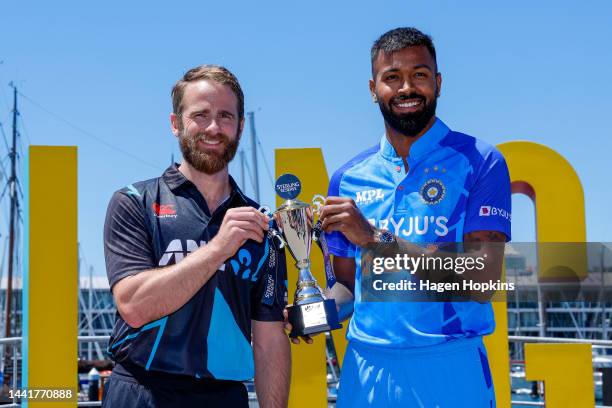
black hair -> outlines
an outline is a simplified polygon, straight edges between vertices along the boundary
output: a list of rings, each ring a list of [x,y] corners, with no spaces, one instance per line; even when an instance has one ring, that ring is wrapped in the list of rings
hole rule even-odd
[[[421,46],[425,46],[433,58],[434,62],[437,64],[436,53],[432,38],[428,35],[413,27],[399,27],[385,33],[376,40],[372,46],[371,51],[371,61],[373,66],[377,57],[380,52],[391,53],[410,47]]]

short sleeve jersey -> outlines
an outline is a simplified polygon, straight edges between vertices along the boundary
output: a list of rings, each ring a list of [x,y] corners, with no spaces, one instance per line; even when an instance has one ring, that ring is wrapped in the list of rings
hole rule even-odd
[[[109,351],[116,362],[135,364],[147,370],[205,378],[243,381],[254,377],[254,364],[251,343],[251,319],[262,321],[283,321],[282,312],[286,303],[286,271],[284,251],[278,251],[272,239],[268,238],[261,244],[249,239],[234,256],[227,260],[195,295],[177,311],[138,328],[130,327],[117,312],[115,327],[109,343]],[[108,208],[104,231],[104,239],[107,273],[111,288],[119,281],[127,276],[177,263],[212,239],[217,233],[227,210],[233,207],[250,206],[257,208],[257,204],[245,196],[230,177],[232,193],[211,215],[202,196],[194,185],[173,165],[165,171],[161,177],[130,185],[114,193]]]
[[[352,198],[364,216],[376,227],[388,230],[397,236],[416,243],[462,242],[464,233],[481,230],[501,231],[510,241],[511,197],[509,173],[503,156],[493,147],[473,137],[452,131],[438,118],[434,125],[412,145],[407,161],[410,169],[406,172],[403,161],[384,135],[378,144],[355,157],[334,173],[327,194]],[[347,335],[348,339],[373,345],[402,348],[437,344],[459,337],[472,337],[491,333],[494,328],[493,312],[490,303],[464,302],[362,302],[361,297],[361,251],[337,231],[328,235],[328,243],[331,253],[337,256],[355,258],[356,262],[355,307]]]

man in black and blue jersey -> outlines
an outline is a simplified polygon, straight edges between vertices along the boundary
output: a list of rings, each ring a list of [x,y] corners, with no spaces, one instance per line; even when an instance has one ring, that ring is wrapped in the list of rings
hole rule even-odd
[[[109,350],[116,364],[104,392],[103,407],[248,407],[248,394],[242,382],[254,378],[260,407],[283,407],[287,406],[290,371],[290,348],[282,324],[282,312],[286,302],[286,271],[284,253],[278,251],[268,234],[270,219],[257,209],[259,205],[242,193],[228,172],[228,164],[235,155],[244,123],[244,96],[236,77],[223,66],[205,65],[190,69],[172,90],[173,112],[170,116],[173,134],[178,138],[183,157],[182,163],[170,166],[160,177],[128,185],[114,194],[108,208],[104,232],[107,273],[118,312]]]

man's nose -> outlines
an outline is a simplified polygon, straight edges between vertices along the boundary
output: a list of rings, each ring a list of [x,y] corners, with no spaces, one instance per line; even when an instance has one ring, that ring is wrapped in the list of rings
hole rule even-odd
[[[210,121],[205,128],[205,131],[210,134],[216,134],[220,132],[220,127],[217,118],[213,117]]]
[[[401,87],[398,91],[398,93],[404,94],[408,94],[412,92],[414,89],[413,83],[412,82],[410,78],[406,78],[403,82]]]

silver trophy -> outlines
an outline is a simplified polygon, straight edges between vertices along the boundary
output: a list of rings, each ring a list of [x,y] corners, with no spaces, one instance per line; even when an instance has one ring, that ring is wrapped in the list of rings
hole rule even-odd
[[[281,246],[286,246],[296,262],[298,273],[297,285],[293,304],[287,307],[288,313],[288,319],[292,326],[291,337],[309,335],[340,328],[335,300],[326,298],[310,270],[310,253],[312,240],[316,241],[323,252],[328,283],[335,281],[324,237],[320,228],[320,221],[313,229],[312,222],[312,206],[297,199],[302,186],[296,176],[289,174],[285,174],[276,181],[276,190],[278,195],[287,200],[272,214],[280,231],[271,231],[281,242]]]

